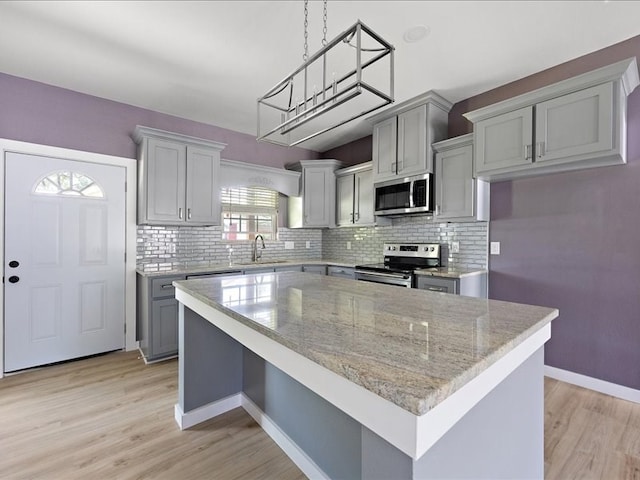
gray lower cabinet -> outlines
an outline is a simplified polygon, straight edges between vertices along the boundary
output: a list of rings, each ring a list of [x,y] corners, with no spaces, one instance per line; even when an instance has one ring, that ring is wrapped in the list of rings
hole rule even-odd
[[[178,303],[175,298],[175,288],[171,285],[173,281],[185,280],[186,276],[182,275],[150,278],[138,275],[137,280],[137,336],[140,350],[146,361],[150,362],[175,356],[178,351]]]
[[[325,275],[327,274],[327,266],[325,265],[303,265],[302,268],[303,273],[304,272]]]
[[[346,267],[332,266],[327,266],[327,276],[343,277],[341,278],[355,279],[355,268]]]
[[[298,272],[302,272],[302,266],[300,265],[285,265],[287,266],[283,266],[275,267],[275,272],[283,272],[287,271]]]
[[[441,277],[425,275],[417,275],[417,288],[430,291],[482,298],[487,298],[487,273],[464,276],[459,278]]]

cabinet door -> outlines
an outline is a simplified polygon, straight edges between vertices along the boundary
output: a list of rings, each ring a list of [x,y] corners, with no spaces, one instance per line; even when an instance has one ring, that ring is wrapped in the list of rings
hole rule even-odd
[[[373,173],[373,170],[364,170],[366,171],[358,172],[355,176],[354,209],[354,224],[373,224],[375,220],[374,213]]]
[[[613,121],[613,83],[607,83],[553,99],[536,105],[536,162],[548,162],[593,153],[610,151],[613,147],[613,130],[611,126]]]
[[[471,144],[436,154],[436,214],[439,219],[469,217],[474,217],[475,187],[475,181],[473,177],[473,150]]]
[[[355,269],[347,267],[327,266],[327,275],[332,276],[350,279],[355,279]]]
[[[374,125],[373,132],[373,144],[372,157],[374,169],[374,181],[377,182],[395,178],[397,170],[397,118],[394,117]]]
[[[344,175],[336,178],[336,187],[337,193],[336,197],[337,201],[337,213],[336,224],[339,226],[351,225],[354,221],[354,175]]]
[[[531,165],[533,153],[532,137],[533,120],[533,107],[529,106],[521,109],[481,121],[474,125],[475,155],[475,170],[476,176],[482,173],[488,173],[505,168]]]
[[[423,105],[398,115],[398,142],[397,146],[398,156],[398,166],[397,171],[398,175],[407,176],[427,173],[433,170],[427,154],[427,127],[426,123],[427,115],[427,105]]]
[[[184,145],[177,143],[150,138],[148,141],[147,150],[146,168],[147,220],[155,222],[167,222],[174,223],[184,221],[186,213],[185,205],[186,163],[186,150]]]
[[[328,227],[333,226],[335,218],[335,213],[331,210],[335,208],[335,175],[325,167],[305,167],[303,175],[304,187],[304,225],[308,227]]]
[[[149,360],[159,357],[176,354],[178,353],[178,302],[173,298],[159,300],[153,300],[152,305],[151,346],[149,356]]]
[[[220,155],[218,151],[200,147],[187,146],[186,175],[186,222],[193,224],[220,225],[221,217],[219,195],[219,171]]]
[[[326,265],[303,265],[302,267],[302,271],[308,273],[318,274],[322,275],[326,275],[327,271],[327,269]]]

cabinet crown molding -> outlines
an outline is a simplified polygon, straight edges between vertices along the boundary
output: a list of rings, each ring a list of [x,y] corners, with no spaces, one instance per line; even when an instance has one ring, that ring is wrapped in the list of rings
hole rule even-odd
[[[454,104],[433,91],[429,91],[424,93],[386,109],[375,115],[366,118],[371,124],[375,124],[424,104],[432,104],[436,106],[447,113],[451,110]]]
[[[339,176],[357,173],[363,171],[372,170],[373,166],[373,162],[371,161],[362,163],[346,167],[335,171],[335,176]]]
[[[137,125],[134,130],[132,137],[136,144],[141,144],[144,137],[149,137],[174,141],[187,144],[197,145],[222,151],[228,144],[191,136],[138,125]]]
[[[433,144],[432,143],[432,147],[436,153],[441,152],[455,148],[461,147],[467,145],[473,145],[474,135],[473,133],[467,134],[440,141]]]
[[[636,56],[550,85],[549,85],[491,105],[462,114],[468,120],[475,123],[500,114],[516,110],[561,96],[591,87],[613,81],[620,81],[625,95],[628,96],[640,83]]]

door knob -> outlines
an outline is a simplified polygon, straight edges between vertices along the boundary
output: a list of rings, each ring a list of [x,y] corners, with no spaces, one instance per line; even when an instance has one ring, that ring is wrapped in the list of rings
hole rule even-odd
[[[12,268],[17,268],[19,266],[19,262],[14,260],[9,262],[9,267]]]
[[[18,276],[10,276],[8,280],[9,280],[10,283],[16,283],[20,280]]]

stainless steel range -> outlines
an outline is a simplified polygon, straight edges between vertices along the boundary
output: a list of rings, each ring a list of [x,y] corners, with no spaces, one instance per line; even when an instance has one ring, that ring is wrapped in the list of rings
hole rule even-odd
[[[384,244],[384,263],[380,264],[362,265],[356,265],[356,280],[400,286],[410,288],[415,287],[415,279],[414,270],[421,268],[437,267],[441,266],[440,257],[440,244],[397,244]]]

